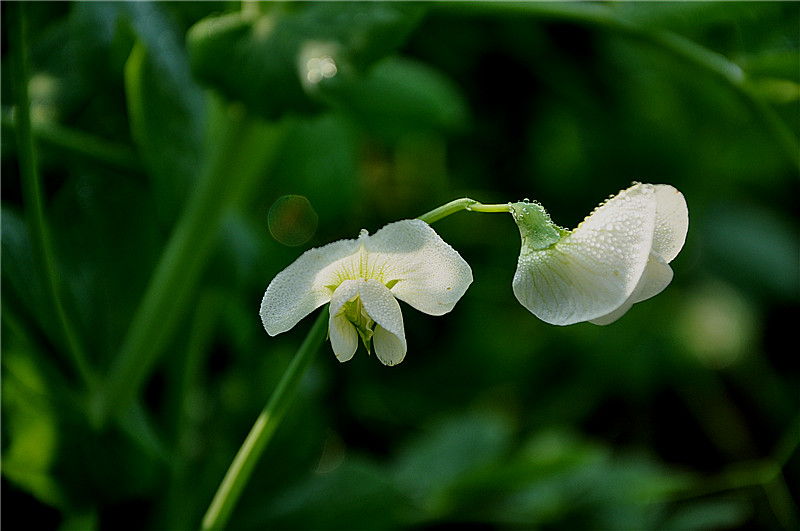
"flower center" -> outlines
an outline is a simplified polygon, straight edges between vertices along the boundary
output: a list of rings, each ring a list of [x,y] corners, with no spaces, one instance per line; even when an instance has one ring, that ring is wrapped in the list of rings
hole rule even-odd
[[[344,304],[341,311],[344,316],[354,325],[368,353],[371,352],[371,342],[374,331],[375,322],[367,313],[360,298],[357,294],[355,297]]]

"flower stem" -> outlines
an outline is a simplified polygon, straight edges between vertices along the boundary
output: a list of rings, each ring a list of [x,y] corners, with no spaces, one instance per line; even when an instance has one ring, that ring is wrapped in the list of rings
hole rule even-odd
[[[470,211],[486,213],[510,213],[510,204],[484,204],[475,202],[475,203],[467,206],[466,210]]]
[[[141,164],[131,146],[103,140],[88,133],[52,122],[38,121],[32,121],[31,126],[32,134],[36,142],[41,146],[43,151],[48,150],[53,151],[56,155],[79,159],[120,172],[137,174],[143,171]],[[3,134],[13,133],[14,125],[14,112],[4,107],[1,112],[0,119]]]
[[[36,150],[31,125],[28,86],[29,78],[26,5],[23,2],[9,6],[12,21],[9,23],[12,73],[10,77],[16,102],[16,109],[14,120],[25,216],[33,250],[41,267],[40,271],[55,311],[57,324],[73,363],[84,384],[90,388],[94,386],[96,377],[66,310],[61,297],[56,261],[50,242],[50,235],[44,213],[42,187],[38,166]]]
[[[430,224],[462,210],[487,213],[509,212],[509,204],[483,204],[469,198],[461,198],[450,202],[434,209],[417,218]]]
[[[223,529],[260,457],[281,421],[293,398],[304,373],[313,355],[325,339],[328,326],[328,310],[326,306],[317,318],[270,398],[235,457],[216,493],[202,521],[202,530]]]

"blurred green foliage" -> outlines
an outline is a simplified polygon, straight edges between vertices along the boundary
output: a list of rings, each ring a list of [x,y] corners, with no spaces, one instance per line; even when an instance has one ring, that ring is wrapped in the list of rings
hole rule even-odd
[[[688,199],[691,227],[670,288],[611,326],[552,327],[538,321],[515,301],[510,284],[519,248],[517,229],[506,216],[462,213],[438,222],[435,229],[471,263],[476,281],[451,314],[437,318],[404,311],[409,350],[405,363],[388,369],[362,351],[340,366],[325,343],[233,515],[230,529],[328,529],[661,529],[796,528],[800,477],[797,343],[799,263],[800,5],[794,2],[588,3],[11,3],[2,3],[2,520],[9,529],[195,529],[234,455],[310,326],[310,319],[274,339],[265,335],[256,311],[269,280],[306,249],[421,213],[463,195],[488,203],[538,199],[561,226],[575,226],[599,201],[636,181],[674,184]],[[32,139],[21,122],[20,90],[30,98]],[[312,73],[310,59],[332,60],[336,72]],[[27,80],[13,62],[27,56]],[[30,145],[37,169],[25,161]]]

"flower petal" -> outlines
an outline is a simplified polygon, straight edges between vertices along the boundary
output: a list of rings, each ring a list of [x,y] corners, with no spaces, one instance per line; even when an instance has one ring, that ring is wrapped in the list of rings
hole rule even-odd
[[[399,304],[390,291],[380,281],[369,279],[346,280],[335,290],[331,299],[329,332],[332,346],[339,361],[347,361],[352,357],[357,347],[358,338],[355,328],[344,315],[344,305],[359,296],[365,312],[376,324],[373,337],[373,343],[377,357],[386,365],[394,365],[403,360],[407,349],[402,314]]]
[[[673,273],[671,268],[659,257],[652,253],[651,254],[644,272],[634,291],[620,307],[606,315],[589,321],[596,325],[607,325],[617,320],[625,314],[634,304],[650,298],[663,291],[673,278]]]
[[[341,362],[349,361],[354,355],[358,346],[358,335],[354,325],[345,317],[341,314],[335,316],[331,315],[329,321],[329,335],[332,348],[337,359]]]
[[[327,284],[325,276],[319,274],[333,263],[358,251],[360,244],[358,240],[341,240],[321,247],[308,250],[274,278],[267,288],[261,303],[260,314],[265,330],[272,336],[289,330],[312,311],[330,300],[334,288]]]
[[[350,360],[356,352],[358,344],[358,335],[354,325],[344,316],[344,305],[358,296],[359,281],[353,281],[343,282],[333,293],[329,310],[329,335],[333,351],[339,361],[344,362]]]
[[[401,353],[398,363],[406,353],[406,342],[404,332],[404,327],[401,309],[399,304],[388,288],[378,281],[372,279],[353,281],[359,284],[359,296],[366,312],[376,323],[375,334],[381,329],[381,337],[385,336],[384,332],[397,338],[399,349]],[[373,343],[376,349],[376,353],[381,361],[387,364],[379,351],[381,340],[376,340],[373,334]],[[387,359],[396,359],[397,355],[387,356]]]
[[[660,184],[654,186],[657,204],[655,229],[652,247],[652,252],[668,263],[674,259],[683,247],[688,229],[688,209],[684,196],[672,186]]]
[[[404,358],[407,350],[404,337],[398,337],[380,326],[376,326],[373,337],[373,343],[377,357],[384,365],[391,366],[399,364]]]
[[[551,324],[567,325],[604,316],[619,308],[632,294],[642,278],[650,253],[655,222],[656,204],[654,186],[637,184],[620,193],[599,207],[572,232],[547,249],[534,249],[526,245],[524,241],[513,283],[514,292],[519,302],[540,319]]]
[[[594,319],[589,320],[590,323],[597,325],[607,325],[613,323],[624,315],[633,305],[636,302],[646,283],[646,271],[645,271],[630,296],[618,308],[607,314]]]
[[[385,226],[365,241],[370,270],[368,278],[374,278],[389,286],[393,294],[416,309],[430,315],[441,315],[449,312],[466,291],[473,279],[471,269],[467,262],[426,223],[420,220],[402,220]]]
[[[634,303],[640,302],[648,299],[658,294],[668,286],[673,277],[673,272],[670,266],[660,257],[651,252],[643,277],[644,283],[641,290],[635,297]]]

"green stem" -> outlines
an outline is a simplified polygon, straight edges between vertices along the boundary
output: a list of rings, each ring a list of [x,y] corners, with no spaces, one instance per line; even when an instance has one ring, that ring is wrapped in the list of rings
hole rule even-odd
[[[772,456],[764,459],[743,462],[735,464],[717,476],[705,479],[700,483],[689,485],[688,489],[673,496],[672,501],[692,499],[722,492],[748,488],[759,487],[763,489],[775,516],[784,528],[793,529],[797,527],[798,515],[784,478],[783,469],[800,444],[800,417],[795,417],[776,446]]]
[[[176,410],[170,417],[170,424],[175,427],[171,434],[173,442],[173,453],[172,472],[165,494],[159,500],[161,517],[156,527],[163,529],[190,529],[195,518],[191,513],[190,499],[193,494],[190,474],[192,467],[198,464],[189,448],[189,441],[198,436],[199,420],[191,412],[193,399],[198,389],[203,389],[207,383],[204,379],[204,368],[210,352],[210,347],[220,315],[225,314],[225,298],[227,294],[220,290],[207,288],[198,300],[187,339],[184,360],[177,368],[179,382],[170,402],[177,404]]]
[[[57,270],[44,213],[41,181],[31,126],[28,86],[29,75],[27,22],[24,11],[27,7],[24,2],[9,4],[11,20],[8,26],[10,34],[12,75],[10,76],[16,101],[15,125],[18,155],[26,221],[29,229],[33,250],[42,269],[42,275],[56,314],[57,323],[73,363],[84,384],[91,389],[94,385],[95,377],[87,357],[63,305],[57,279]]]
[[[484,204],[475,202],[475,203],[467,206],[466,210],[475,212],[488,213],[510,213],[510,203],[502,204]]]
[[[800,169],[800,141],[790,126],[780,119],[774,110],[750,91],[746,74],[739,66],[722,55],[676,33],[642,26],[621,17],[615,10],[613,5],[584,2],[444,2],[431,4],[439,10],[453,10],[459,14],[468,13],[483,15],[510,15],[531,16],[599,28],[651,46],[692,66],[730,88],[749,110],[767,134],[771,136],[793,166]]]
[[[432,210],[417,218],[430,224],[462,210],[487,213],[509,213],[509,204],[483,204],[469,198],[461,198],[448,203]]]
[[[328,327],[328,310],[326,305],[310,330],[270,398],[235,457],[216,493],[202,521],[202,530],[223,529],[260,457],[281,421],[292,400],[295,395],[303,375],[313,355],[324,341]]]
[[[142,169],[140,162],[131,146],[108,141],[88,133],[52,122],[39,122],[35,121],[31,124],[33,137],[42,145],[43,150],[53,151],[56,156],[74,157],[118,171],[129,173],[140,173]],[[3,133],[12,130],[14,126],[14,119],[11,110],[3,107],[1,119]]]
[[[247,118],[242,108],[227,108],[222,112],[220,128],[211,128],[216,134],[213,154],[206,163],[206,169],[178,222],[166,246],[106,379],[92,400],[90,414],[94,426],[102,426],[116,413],[128,407],[154,364],[172,336],[207,260],[213,250],[224,215],[247,196],[242,192],[249,188],[254,178],[260,175],[277,150],[283,128],[259,123]]]

